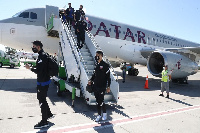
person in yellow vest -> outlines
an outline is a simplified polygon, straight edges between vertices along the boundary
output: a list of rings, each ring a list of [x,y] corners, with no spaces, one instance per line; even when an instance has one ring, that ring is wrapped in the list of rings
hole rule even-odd
[[[165,89],[167,94],[166,98],[169,98],[169,82],[171,79],[171,70],[169,73],[168,68],[168,67],[169,66],[165,65],[165,68],[162,72],[161,87],[161,91],[162,93],[158,96],[164,96],[163,93]]]

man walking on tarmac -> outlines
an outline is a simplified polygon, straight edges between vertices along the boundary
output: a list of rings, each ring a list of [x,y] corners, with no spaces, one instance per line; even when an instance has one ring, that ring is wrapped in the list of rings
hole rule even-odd
[[[158,96],[164,96],[163,93],[165,89],[167,94],[166,98],[169,98],[169,80],[171,80],[171,72],[168,72],[168,65],[165,65],[165,67],[163,71],[162,72],[161,87],[161,91],[162,93]]]
[[[94,84],[94,94],[96,99],[97,105],[98,115],[96,119],[95,120],[97,123],[102,117],[102,120],[106,120],[107,118],[106,108],[105,105],[104,100],[105,90],[108,94],[110,91],[110,86],[111,82],[110,75],[109,65],[102,60],[103,54],[103,52],[101,51],[97,51],[96,54],[95,58],[97,62],[97,63],[94,74],[93,74],[91,79],[88,81],[88,85],[91,85],[92,81]],[[101,114],[101,110],[103,110],[103,115]]]
[[[39,104],[41,109],[42,116],[42,120],[37,124],[33,127],[36,129],[39,128],[48,127],[49,125],[47,121],[47,119],[53,118],[54,117],[50,110],[50,109],[46,100],[47,94],[47,92],[49,87],[50,81],[51,83],[50,77],[48,74],[48,57],[47,53],[44,52],[42,48],[43,46],[44,45],[40,42],[42,41],[34,41],[33,44],[32,51],[39,54],[38,58],[36,62],[36,68],[30,68],[30,67],[27,63],[26,68],[26,69],[30,69],[33,72],[37,74],[37,99],[39,100]]]

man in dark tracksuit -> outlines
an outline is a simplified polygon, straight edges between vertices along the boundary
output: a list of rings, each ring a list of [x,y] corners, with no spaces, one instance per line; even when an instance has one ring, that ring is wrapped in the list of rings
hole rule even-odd
[[[47,121],[47,119],[52,118],[53,118],[53,114],[51,113],[50,109],[46,100],[47,94],[47,92],[49,87],[50,81],[51,83],[50,76],[48,74],[48,57],[47,53],[44,52],[42,48],[43,47],[43,43],[42,45],[41,41],[34,41],[33,43],[33,47],[32,49],[34,53],[38,53],[39,54],[38,58],[36,62],[36,68],[30,68],[29,65],[26,65],[26,68],[31,70],[33,72],[37,74],[37,99],[39,100],[39,104],[41,109],[42,116],[42,120],[37,124],[33,127],[36,128],[48,127],[49,126]]]
[[[71,7],[71,3],[68,3],[69,7],[68,9],[67,7],[65,14],[66,12],[66,19],[69,25],[70,30],[71,30],[72,20],[73,22],[74,16],[74,8]]]
[[[81,16],[84,16],[85,14],[85,12],[83,10],[83,5],[80,5],[80,7],[78,11],[77,9],[74,15],[74,19],[76,23],[77,22],[80,20]]]
[[[81,20],[76,23],[77,37],[77,44],[80,50],[82,48],[85,42],[85,30],[87,30],[87,24],[88,23],[84,22],[84,17],[81,17]],[[80,44],[80,40],[82,43],[83,44]]]
[[[93,74],[91,79],[88,82],[88,83],[90,86],[92,81],[94,84],[94,93],[96,100],[97,103],[98,115],[95,121],[99,122],[98,121],[102,118],[102,120],[106,120],[107,118],[106,108],[105,106],[104,99],[105,91],[110,92],[110,82],[111,84],[110,74],[109,65],[102,60],[103,54],[103,52],[101,51],[97,51],[96,54],[95,58],[97,62],[98,62],[96,67],[95,70],[94,74]],[[101,108],[103,111],[103,117],[101,114]]]

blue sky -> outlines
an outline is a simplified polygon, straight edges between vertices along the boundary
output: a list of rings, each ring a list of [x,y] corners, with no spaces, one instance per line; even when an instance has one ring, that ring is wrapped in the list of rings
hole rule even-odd
[[[86,8],[86,13],[88,14],[97,16],[128,24],[154,31],[158,32],[177,37],[183,39],[198,43],[200,44],[200,0],[74,0],[70,1],[60,0],[11,0],[0,0],[0,20],[11,17],[15,14],[25,9],[39,7],[45,7],[45,5],[53,5],[62,8],[69,2],[71,2],[73,7],[78,10],[80,4],[83,4],[84,8]]]

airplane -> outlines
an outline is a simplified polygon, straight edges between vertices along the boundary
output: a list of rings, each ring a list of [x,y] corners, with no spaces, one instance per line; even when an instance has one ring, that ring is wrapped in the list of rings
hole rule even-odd
[[[134,26],[121,23],[90,15],[86,15],[86,21],[88,25],[88,31],[92,33],[96,41],[99,45],[103,51],[111,61],[123,62],[127,62],[133,64],[137,64],[146,65],[150,73],[155,76],[160,76],[164,65],[168,65],[169,70],[172,71],[172,82],[187,82],[187,76],[195,74],[198,70],[198,64],[200,60],[200,44],[178,38],[160,33],[148,30]],[[43,42],[45,51],[55,55],[58,53],[59,42],[60,40],[58,36],[52,36],[48,34],[47,29],[50,14],[53,13],[49,10],[47,5],[46,8],[36,8],[28,9],[18,13],[11,18],[5,19],[0,21],[0,43],[5,45],[19,50],[22,49],[30,52],[32,44],[30,43],[36,40],[40,40]],[[59,19],[59,11],[54,11],[54,17]]]

